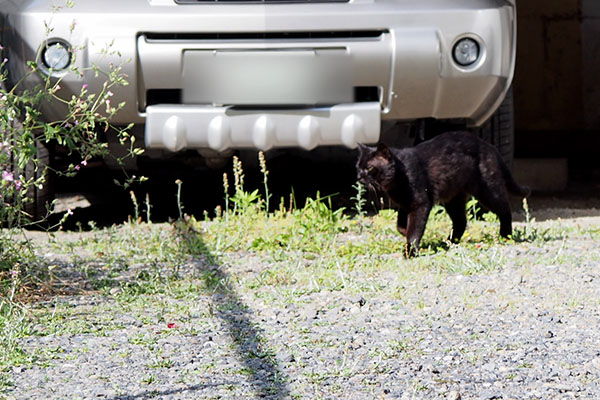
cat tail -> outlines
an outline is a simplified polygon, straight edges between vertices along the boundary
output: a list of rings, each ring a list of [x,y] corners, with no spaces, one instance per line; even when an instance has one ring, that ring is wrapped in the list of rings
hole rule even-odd
[[[504,162],[500,162],[501,168],[505,179],[505,183],[508,191],[516,195],[524,197],[528,197],[531,193],[531,189],[525,186],[521,186],[515,181],[513,176],[511,172]]]

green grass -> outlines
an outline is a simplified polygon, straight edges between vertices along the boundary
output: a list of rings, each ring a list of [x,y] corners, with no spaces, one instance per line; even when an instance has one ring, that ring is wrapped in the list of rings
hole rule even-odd
[[[331,207],[331,198],[318,195],[303,204],[287,208],[282,200],[277,210],[267,213],[267,205],[259,191],[245,192],[241,164],[236,164],[234,195],[225,195],[225,207],[218,209],[214,218],[201,220],[186,216],[171,224],[140,223],[136,217],[124,225],[73,234],[57,233],[25,242],[20,232],[3,231],[4,238],[12,237],[25,244],[15,267],[1,276],[0,339],[0,391],[11,384],[8,374],[12,366],[46,363],[58,354],[24,351],[19,340],[32,335],[53,335],[74,334],[107,335],[114,330],[130,329],[114,321],[116,315],[125,314],[137,319],[141,325],[160,325],[168,335],[167,323],[177,323],[181,332],[192,334],[199,325],[228,310],[246,311],[235,292],[241,292],[279,307],[294,303],[300,305],[308,301],[304,296],[324,291],[345,294],[374,294],[396,299],[423,310],[428,304],[416,284],[426,274],[441,286],[449,275],[488,274],[519,260],[508,251],[514,247],[539,247],[550,242],[557,251],[539,256],[541,261],[551,263],[571,262],[559,251],[570,237],[600,238],[600,230],[595,228],[566,228],[557,223],[539,224],[532,219],[525,203],[526,222],[515,227],[513,241],[497,237],[499,225],[494,215],[487,215],[481,220],[470,218],[467,231],[459,246],[446,241],[452,225],[440,206],[432,211],[422,243],[420,256],[410,259],[405,258],[405,239],[395,231],[396,211],[384,210],[373,216],[363,215],[362,192],[357,188],[355,216]],[[103,301],[76,308],[57,301],[37,303],[35,299],[50,300],[59,294],[95,296]],[[410,343],[388,342],[379,349],[378,358],[401,357]],[[134,332],[129,338],[129,344],[153,347],[158,337]],[[251,357],[271,359],[275,353],[257,336],[261,350]],[[215,293],[223,294],[227,299],[217,304],[202,301]],[[157,359],[152,368],[170,368],[172,361]],[[572,295],[566,305],[574,307],[586,300]],[[464,305],[476,304],[478,299],[471,294],[465,294]],[[341,375],[352,366],[343,362],[337,367]],[[317,383],[325,378],[317,374],[306,377]],[[144,379],[150,385],[156,378],[150,372]],[[62,254],[61,258],[50,260],[44,254]],[[270,198],[265,174],[265,195]],[[193,319],[195,328],[184,326]],[[244,337],[236,339],[243,344]]]

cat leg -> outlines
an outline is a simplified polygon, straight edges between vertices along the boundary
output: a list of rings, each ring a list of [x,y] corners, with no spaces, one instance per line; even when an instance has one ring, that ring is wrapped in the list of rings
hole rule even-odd
[[[452,222],[452,231],[450,235],[449,240],[454,243],[458,243],[463,235],[466,228],[467,223],[466,212],[466,197],[463,195],[458,195],[447,203],[444,206]]]
[[[507,238],[512,234],[512,218],[509,200],[505,188],[497,186],[488,188],[482,192],[479,199],[489,210],[497,215],[500,221],[500,236]]]
[[[407,221],[408,215],[406,211],[398,208],[397,213],[397,228],[398,232],[404,236],[408,235],[407,234]]]
[[[408,258],[417,254],[419,249],[421,239],[424,233],[429,214],[432,207],[432,204],[423,204],[422,206],[408,213],[407,224],[407,242],[406,257]]]

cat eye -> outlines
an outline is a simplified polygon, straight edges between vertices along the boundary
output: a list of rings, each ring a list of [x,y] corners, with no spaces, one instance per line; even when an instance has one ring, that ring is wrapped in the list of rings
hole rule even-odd
[[[373,166],[369,166],[368,168],[367,166],[367,172],[370,173],[376,170],[377,169]]]

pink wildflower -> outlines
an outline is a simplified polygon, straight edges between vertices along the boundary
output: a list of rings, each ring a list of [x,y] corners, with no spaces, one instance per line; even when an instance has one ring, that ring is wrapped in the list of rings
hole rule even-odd
[[[11,172],[7,171],[3,171],[2,174],[2,179],[8,182],[10,182],[14,181],[14,176]]]

